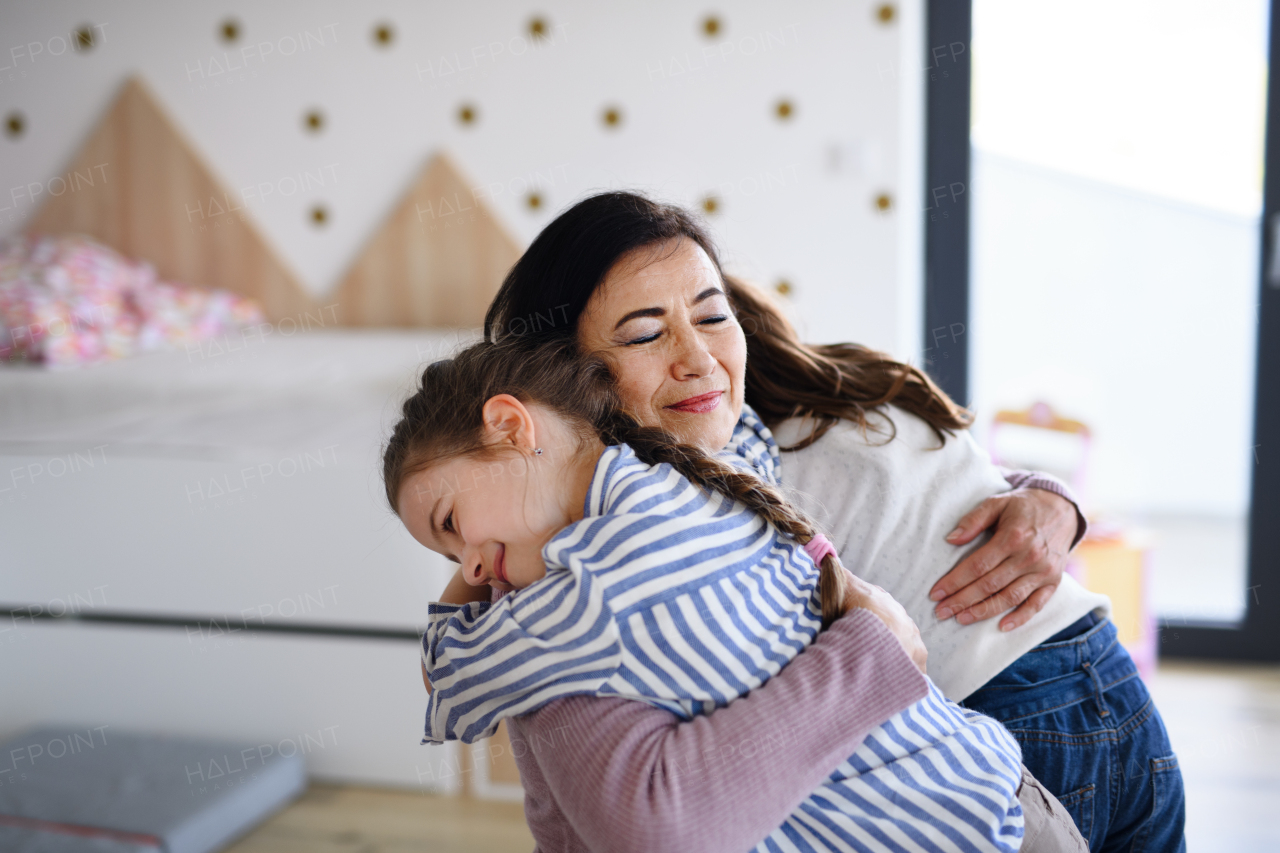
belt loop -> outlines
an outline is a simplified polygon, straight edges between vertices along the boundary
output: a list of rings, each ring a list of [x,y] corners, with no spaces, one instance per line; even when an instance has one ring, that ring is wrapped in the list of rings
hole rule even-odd
[[[1108,717],[1110,713],[1105,701],[1103,693],[1103,686],[1100,678],[1091,662],[1087,660],[1081,664],[1081,668],[1090,676],[1095,688],[1095,701],[1097,705],[1099,716],[1103,718]]]

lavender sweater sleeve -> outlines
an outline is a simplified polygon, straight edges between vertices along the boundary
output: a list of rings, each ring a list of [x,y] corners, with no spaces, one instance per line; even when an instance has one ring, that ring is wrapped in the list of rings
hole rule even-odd
[[[926,681],[885,626],[867,610],[855,609],[839,620],[767,684],[714,713],[683,722],[670,713],[633,700],[583,696],[557,700],[535,712],[507,721],[526,794],[526,819],[542,853],[577,851],[616,853],[698,850],[702,853],[741,853],[765,839],[857,747],[874,727],[927,695]]]
[[[1033,488],[1048,491],[1066,499],[1074,506],[1077,520],[1077,531],[1072,544],[1072,549],[1082,540],[1086,533],[1088,526],[1075,495],[1065,483],[1050,475],[1039,472],[1009,469],[1001,467],[999,471],[1012,488]]]

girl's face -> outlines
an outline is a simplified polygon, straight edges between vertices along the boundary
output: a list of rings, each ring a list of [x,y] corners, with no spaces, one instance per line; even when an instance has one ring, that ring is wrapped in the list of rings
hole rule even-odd
[[[537,406],[526,407],[509,395],[499,395],[485,404],[486,455],[450,458],[407,477],[399,494],[399,515],[411,535],[421,544],[461,565],[465,579],[473,585],[488,584],[504,590],[524,588],[546,575],[541,550],[554,535],[583,515],[583,503],[602,445],[589,446],[584,452],[582,441],[561,419]]]
[[[745,336],[732,311],[720,277],[712,261],[696,242],[684,238],[677,242],[641,248],[621,258],[593,294],[579,320],[578,341],[584,352],[602,354],[612,362],[623,404],[645,425],[659,427],[711,454],[726,446],[742,409],[746,356]]]

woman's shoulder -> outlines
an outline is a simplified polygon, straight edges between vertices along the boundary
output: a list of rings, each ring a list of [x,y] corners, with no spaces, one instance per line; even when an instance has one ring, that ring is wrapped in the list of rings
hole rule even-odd
[[[868,411],[865,426],[848,419],[841,419],[834,424],[817,440],[805,447],[795,450],[788,449],[807,440],[821,424],[812,417],[792,417],[774,426],[772,434],[788,458],[794,455],[820,455],[834,451],[877,454],[896,453],[941,448],[938,436],[925,420],[890,403]],[[960,432],[948,437],[944,445],[951,445],[963,440]]]
[[[854,474],[863,477],[875,474],[888,482],[925,484],[940,475],[957,475],[963,472],[985,474],[996,471],[987,453],[979,447],[967,430],[954,432],[942,440],[926,421],[902,409],[889,405],[870,412],[866,427],[845,419],[836,423],[812,444],[797,450],[781,452],[783,480],[798,488],[817,477],[825,481]],[[814,428],[814,419],[792,418],[774,427],[774,434],[784,449],[810,437]]]

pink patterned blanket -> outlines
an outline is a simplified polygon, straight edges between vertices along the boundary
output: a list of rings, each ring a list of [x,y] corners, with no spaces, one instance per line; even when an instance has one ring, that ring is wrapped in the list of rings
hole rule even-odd
[[[86,237],[73,235],[55,237],[26,235],[0,241],[0,362],[35,362],[48,367],[70,367],[212,338],[264,320],[256,301],[222,290],[206,290],[158,280],[150,264],[133,261]]]

